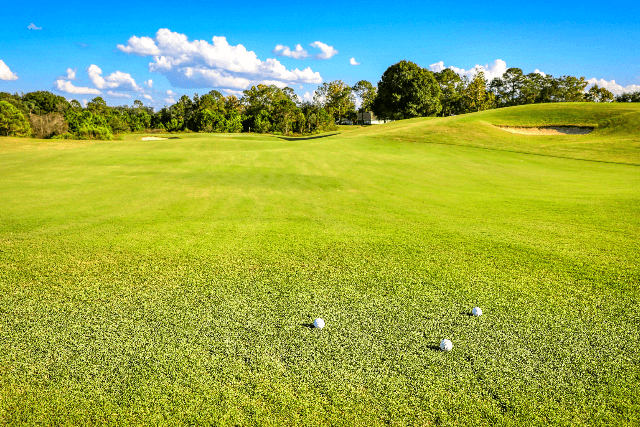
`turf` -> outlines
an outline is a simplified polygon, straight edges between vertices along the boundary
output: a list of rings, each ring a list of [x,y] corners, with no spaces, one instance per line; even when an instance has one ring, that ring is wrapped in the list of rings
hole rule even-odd
[[[640,162],[639,107],[631,105],[569,104],[510,108],[455,117],[407,120],[371,127],[342,127],[338,136],[290,142],[272,136],[184,134],[177,140],[141,141],[138,134],[108,142],[44,141],[0,138],[0,425],[57,424],[368,425],[637,425],[640,421],[640,243]],[[532,136],[508,134],[492,125],[533,126],[547,124],[594,125],[593,134],[576,136]],[[451,339],[455,347],[448,354],[437,349],[441,338]],[[326,319],[323,331],[311,328],[315,317]],[[483,307],[483,317],[469,316],[473,306]]]

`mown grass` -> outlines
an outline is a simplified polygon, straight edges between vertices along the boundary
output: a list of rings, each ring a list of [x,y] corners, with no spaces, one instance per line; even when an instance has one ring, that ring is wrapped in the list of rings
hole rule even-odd
[[[21,424],[422,425],[633,425],[640,422],[640,316],[639,293],[640,169],[636,166],[639,135],[623,123],[635,123],[633,107],[576,105],[510,109],[442,119],[418,119],[374,127],[343,129],[340,135],[305,141],[285,141],[271,136],[185,134],[178,140],[140,142],[140,134],[120,141],[58,145],[35,140],[0,138],[0,424]],[[546,118],[554,124],[598,124],[591,135],[558,137],[511,135],[491,125],[541,125]],[[455,348],[448,354],[436,348],[442,338],[452,339]],[[328,322],[322,331],[309,327],[316,316]],[[480,319],[468,315],[476,304],[486,312]],[[619,121],[620,128],[604,126]]]

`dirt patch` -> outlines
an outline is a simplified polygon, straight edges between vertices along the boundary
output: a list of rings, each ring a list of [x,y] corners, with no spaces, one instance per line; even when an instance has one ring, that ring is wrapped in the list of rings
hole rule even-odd
[[[568,126],[554,126],[532,127],[518,127],[496,126],[503,130],[511,133],[529,135],[585,135],[590,133],[595,129],[592,127]]]
[[[162,140],[175,139],[179,139],[179,137],[156,137],[151,136],[147,137],[142,137],[141,139],[144,141],[149,141]]]

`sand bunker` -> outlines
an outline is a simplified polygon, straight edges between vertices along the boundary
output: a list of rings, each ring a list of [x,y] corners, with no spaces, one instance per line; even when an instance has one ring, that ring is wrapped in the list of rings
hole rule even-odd
[[[165,140],[169,138],[159,137],[143,137],[142,140],[145,141],[161,140]]]
[[[501,129],[512,133],[528,135],[583,135],[591,133],[595,128],[589,127],[567,126],[555,126],[533,127],[517,127],[497,126]]]

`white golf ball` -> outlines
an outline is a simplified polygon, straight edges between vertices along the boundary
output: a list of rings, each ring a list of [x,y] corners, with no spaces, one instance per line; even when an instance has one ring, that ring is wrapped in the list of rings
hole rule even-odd
[[[447,352],[452,350],[453,345],[451,341],[447,339],[443,339],[440,344],[440,349]]]
[[[472,311],[473,316],[475,316],[477,317],[482,315],[482,309],[478,307],[474,307]]]
[[[315,328],[322,329],[325,325],[325,323],[323,319],[322,318],[318,318],[314,320],[313,324]]]

